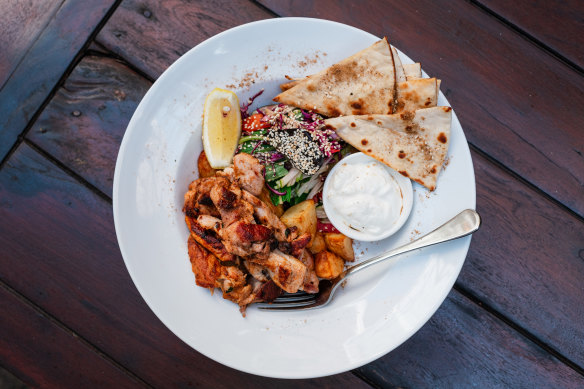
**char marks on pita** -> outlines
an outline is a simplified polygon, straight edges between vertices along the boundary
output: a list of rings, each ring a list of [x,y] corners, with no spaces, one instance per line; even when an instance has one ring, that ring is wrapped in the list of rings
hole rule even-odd
[[[393,53],[386,37],[371,46],[303,80],[275,97],[274,101],[313,111],[328,117],[336,117],[341,115],[384,114],[392,113],[396,100],[396,76]]]
[[[451,107],[434,107],[399,114],[387,115],[368,115],[348,116],[328,119],[324,122],[329,128],[334,129],[341,138],[362,152],[384,163],[400,173],[433,191],[436,187],[437,178],[446,157],[450,140],[451,112]]]
[[[438,98],[438,84],[436,78],[421,78],[403,82],[397,84],[397,101],[394,113],[401,113],[407,111],[414,111],[418,109],[436,107]]]

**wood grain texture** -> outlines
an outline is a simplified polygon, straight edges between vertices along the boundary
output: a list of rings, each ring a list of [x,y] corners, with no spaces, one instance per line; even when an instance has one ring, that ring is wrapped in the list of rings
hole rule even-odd
[[[119,251],[115,235],[110,205],[49,162],[24,143],[10,158],[0,172],[0,278],[6,283],[116,361],[151,385],[158,387],[183,387],[244,388],[271,387],[294,388],[299,386],[314,387],[344,387],[367,388],[366,384],[351,373],[317,379],[293,381],[263,378],[239,372],[221,365],[203,356],[186,345],[170,332],[153,314],[139,295],[127,272]],[[60,349],[58,344],[42,346],[56,352]],[[39,352],[38,359],[51,359],[45,353]],[[19,325],[19,320],[7,324],[13,329]],[[88,365],[78,369],[91,369]]]
[[[0,367],[0,388],[13,389],[26,389],[30,387],[13,374],[4,368]]]
[[[95,350],[84,344],[73,334],[67,331],[4,288],[0,286],[0,308],[2,315],[0,322],[0,364],[8,368],[27,384],[33,387],[54,388],[77,387],[107,387],[126,388],[142,386],[139,381],[127,374],[95,352]],[[3,388],[11,388],[7,385],[16,385],[17,381],[12,380],[3,382]],[[2,249],[1,256],[5,254]]]
[[[424,327],[409,340],[391,353],[359,369],[370,380],[381,387],[396,388],[468,388],[472,387],[487,388],[578,388],[584,386],[584,377],[577,373],[519,335],[513,330],[458,293],[453,290],[437,312]]]
[[[63,0],[23,0],[15,1],[3,2],[0,16],[0,89],[34,42],[44,29],[63,2]]]
[[[559,209],[556,205],[495,167],[475,152],[473,156],[477,186],[477,210],[483,217],[482,229],[474,235],[470,252],[457,283],[477,296],[577,364],[584,369],[584,243],[584,223],[572,214]]]
[[[400,2],[398,7],[393,2],[317,1],[302,0],[294,1],[260,0],[260,2],[281,16],[307,16],[324,18],[346,23],[380,36],[387,35],[390,41],[412,58],[422,63],[422,67],[430,74],[442,79],[442,89],[457,113],[469,141],[548,194],[584,217],[584,135],[584,78],[575,71],[522,37],[510,28],[467,1]]]
[[[56,85],[96,27],[116,0],[66,0],[14,70],[0,92],[0,161],[4,158],[12,147],[31,119]]]
[[[218,0],[198,2],[192,2],[184,0],[171,0],[162,2],[155,0],[125,0],[116,11],[97,37],[97,41],[115,53],[130,61],[135,66],[153,79],[157,78],[170,64],[187,51],[206,39],[232,27],[254,21],[272,17],[272,15],[248,0]]]
[[[149,82],[112,58],[92,56],[87,56],[82,59],[39,117],[26,136],[35,143],[106,194],[111,197],[112,191],[114,168],[119,146],[128,123],[138,104],[150,86]]]
[[[516,1],[512,3],[502,0],[478,0],[478,2],[499,16],[544,44],[584,70],[584,55],[582,35],[584,30],[584,2],[577,0],[559,0],[545,1],[541,0],[529,1]]]
[[[584,262],[578,256],[584,245],[584,229],[581,222],[567,212],[561,211],[554,204],[487,161],[478,154],[473,153],[478,191],[478,209],[484,220],[482,229],[474,236],[469,257],[457,284],[472,291],[484,301],[555,349],[584,367],[584,324],[579,318],[584,316],[584,293],[578,280],[584,279]],[[68,130],[59,131],[49,143],[51,155],[68,158],[64,161],[68,166],[73,162],[68,156],[73,145],[82,144],[82,138],[90,138],[94,144],[101,144],[104,137],[110,143],[109,134],[103,128],[124,120],[113,117],[102,123],[103,117],[96,117],[82,137]],[[112,84],[112,91],[117,86],[108,79],[113,68],[121,75],[127,71],[122,65],[105,58],[86,58],[78,66],[83,67],[90,63],[91,72],[78,74],[90,74],[95,85]],[[115,159],[113,155],[97,154],[87,151],[88,156],[80,155],[85,164],[94,164],[108,171],[89,169],[79,173],[90,182],[98,182],[101,175],[112,177]],[[71,116],[64,115],[59,105],[51,102],[42,117],[51,117],[51,129],[74,127],[70,124]],[[116,93],[90,93],[102,104],[117,104]],[[88,97],[78,109],[84,111],[91,111],[87,107],[97,106]],[[72,93],[67,97],[72,101],[83,100]],[[112,115],[128,114],[121,110],[113,110]],[[44,136],[35,130],[30,133],[40,139]],[[37,143],[45,147],[45,139]],[[111,150],[117,149],[112,145]]]

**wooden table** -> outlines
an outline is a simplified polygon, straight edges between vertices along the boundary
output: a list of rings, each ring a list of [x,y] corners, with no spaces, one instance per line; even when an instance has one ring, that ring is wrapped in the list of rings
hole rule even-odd
[[[342,1],[223,0],[194,2],[177,0],[30,0],[3,2],[0,17],[0,241],[0,387],[40,386],[45,387],[300,387],[584,387],[584,3],[578,0],[545,2],[488,0],[419,1]],[[330,377],[296,381],[270,379],[239,372],[208,359],[179,340],[151,312],[135,289],[120,255],[112,218],[112,180],[118,148],[133,111],[154,80],[178,57],[203,40],[233,26],[257,20],[286,16],[318,17],[350,24],[379,36],[387,35],[392,43],[423,64],[425,70],[443,79],[443,90],[460,119],[470,145],[477,183],[477,209],[484,218],[482,229],[475,234],[463,270],[449,296],[429,322],[402,346],[366,366]]]

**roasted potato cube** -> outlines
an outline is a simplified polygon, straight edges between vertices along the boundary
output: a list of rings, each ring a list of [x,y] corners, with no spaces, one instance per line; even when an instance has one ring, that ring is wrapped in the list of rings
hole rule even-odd
[[[293,206],[286,211],[281,217],[281,221],[288,227],[297,227],[299,235],[306,233],[311,234],[311,241],[306,247],[310,248],[313,242],[316,232],[317,224],[316,209],[314,201],[310,199]]]
[[[283,205],[281,204],[277,206],[274,205],[271,199],[269,190],[264,186],[258,198],[264,202],[279,218],[284,214]]]
[[[212,177],[215,176],[216,169],[213,169],[209,163],[205,153],[206,152],[202,151],[199,156],[197,161],[199,177],[200,178]]]
[[[325,250],[318,253],[315,258],[315,271],[318,277],[326,279],[331,279],[335,278],[340,275],[343,270],[344,266],[344,262],[342,258],[335,254],[331,252]]]
[[[326,249],[326,245],[323,234],[322,233],[317,231],[313,240],[312,243],[311,247],[309,249],[311,253],[316,254]]]
[[[338,255],[346,261],[354,261],[355,257],[352,245],[352,239],[340,233],[324,233],[324,240],[326,244],[326,248],[330,251]]]

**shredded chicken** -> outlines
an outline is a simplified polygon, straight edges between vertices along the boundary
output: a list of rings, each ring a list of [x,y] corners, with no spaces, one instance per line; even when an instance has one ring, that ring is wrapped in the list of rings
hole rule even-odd
[[[262,201],[252,194],[244,190],[242,192],[242,198],[253,206],[254,214],[262,225],[263,224],[273,229],[277,240],[280,241],[288,241],[296,236],[285,226],[274,212]]]
[[[185,220],[189,230],[188,251],[197,285],[211,289],[220,288],[225,298],[238,304],[243,314],[247,305],[259,301],[272,301],[284,291],[292,293],[302,290],[312,293],[318,292],[318,279],[314,271],[314,261],[311,255],[305,248],[310,241],[310,234],[298,235],[296,228],[287,228],[275,213],[273,208],[258,198],[264,188],[263,168],[256,158],[247,154],[239,154],[234,157],[234,165],[216,173],[214,177],[200,178],[191,183],[184,197]]]

